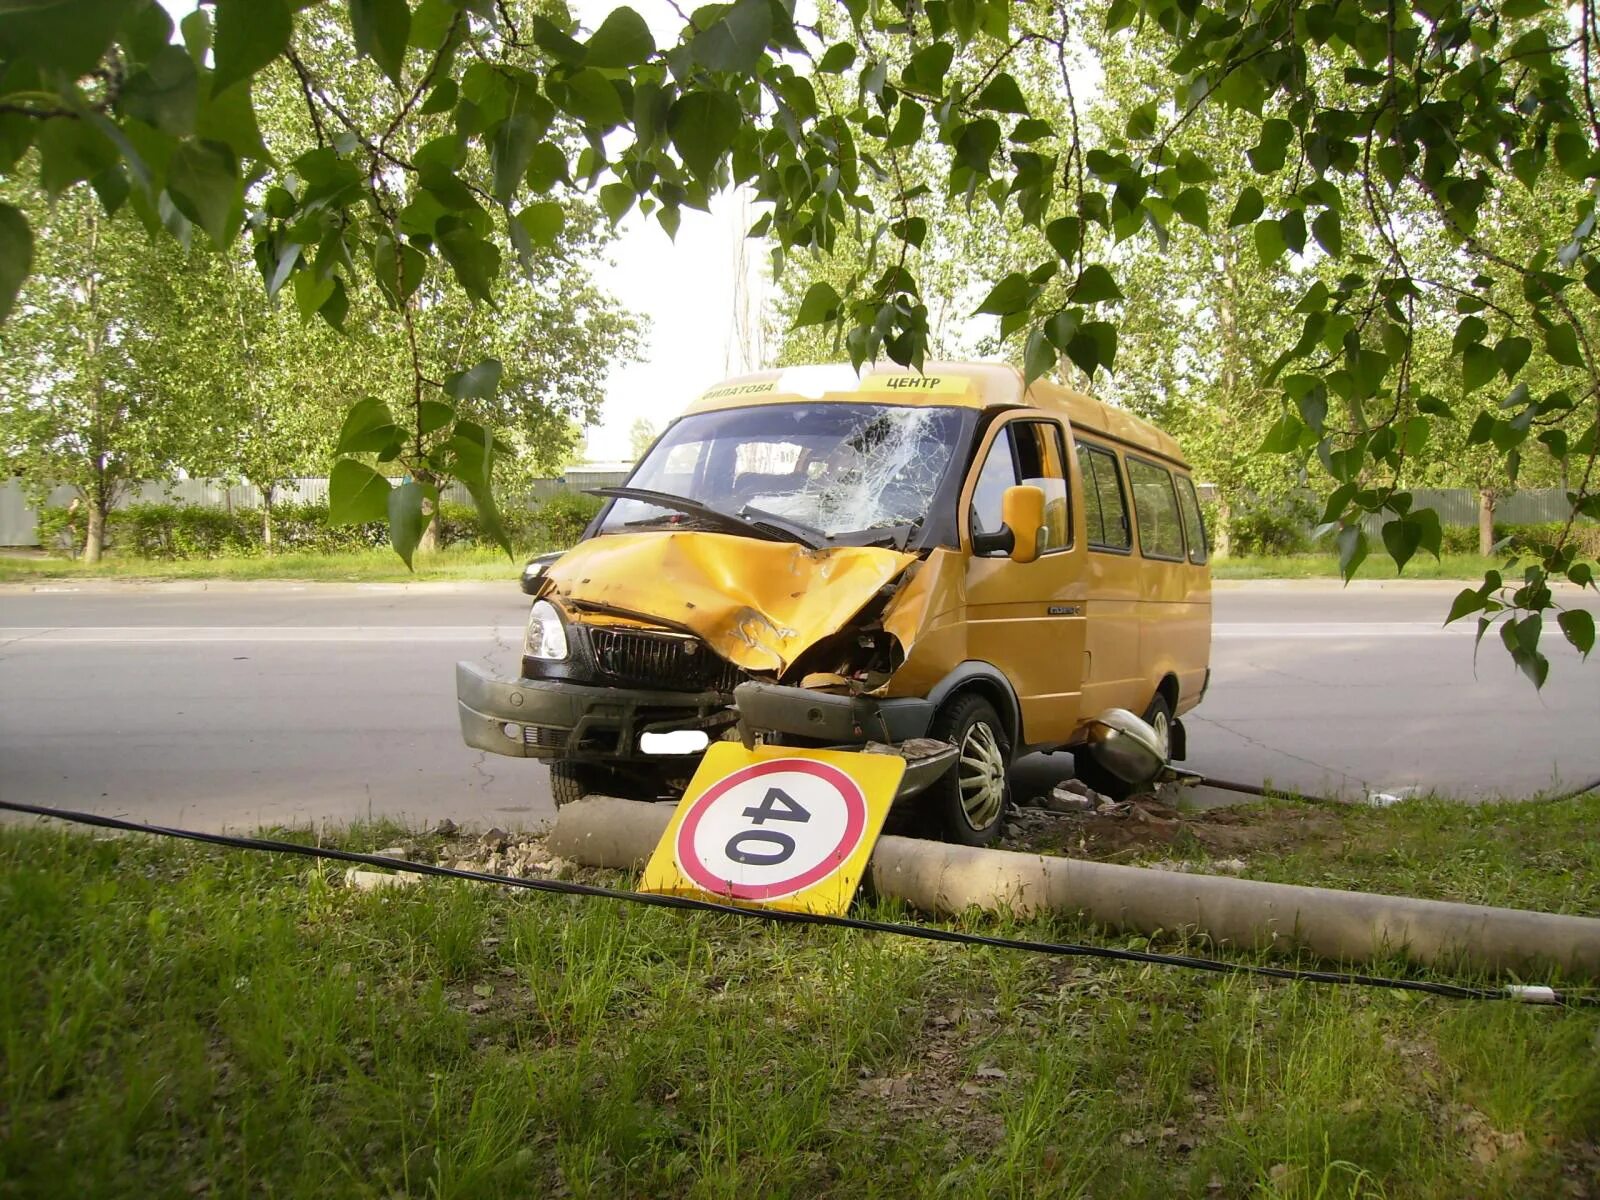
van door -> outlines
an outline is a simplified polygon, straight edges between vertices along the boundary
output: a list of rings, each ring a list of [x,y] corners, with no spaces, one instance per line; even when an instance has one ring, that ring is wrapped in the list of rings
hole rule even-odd
[[[1082,711],[1086,720],[1111,707],[1127,708],[1141,715],[1151,696],[1140,669],[1140,629],[1141,569],[1133,553],[1132,528],[1119,458],[1110,447],[1086,441],[1081,436],[1076,439],[1076,457],[1081,481],[1086,549],[1083,568],[1086,624]]]
[[[1022,710],[1024,745],[1063,743],[1076,727],[1080,709],[1080,672],[1084,648],[1083,589],[1079,578],[1082,547],[1074,538],[1064,429],[1059,421],[1027,412],[1000,418],[988,429],[963,492],[959,527],[963,551],[967,554],[966,589],[967,658],[992,663],[1011,681]],[[1002,551],[981,555],[972,552],[972,533],[997,532],[1001,525],[1001,498],[1006,488],[1020,484],[1038,486],[1046,493],[1046,536],[1039,558],[1028,564],[1013,563]]]
[[[1172,472],[1164,465],[1129,454],[1125,460],[1134,501],[1139,547],[1145,562],[1142,584],[1141,635],[1142,674],[1150,691],[1168,673],[1180,680],[1180,710],[1201,679],[1209,649],[1210,619],[1209,595],[1203,588],[1206,574],[1191,567],[1180,506]]]

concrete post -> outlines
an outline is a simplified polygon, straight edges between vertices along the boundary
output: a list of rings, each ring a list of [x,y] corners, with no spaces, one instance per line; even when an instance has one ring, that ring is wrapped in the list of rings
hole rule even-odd
[[[1223,946],[1254,949],[1278,945],[1303,947],[1330,961],[1359,962],[1394,954],[1420,964],[1534,976],[1557,968],[1569,978],[1600,978],[1600,919],[1174,872],[888,836],[878,839],[866,881],[879,895],[900,899],[929,914],[954,915],[972,908],[1027,916],[1047,911],[1079,916],[1116,932],[1190,931]],[[585,865],[629,869],[641,867],[665,831],[672,806],[590,796],[560,810],[548,843],[554,852]]]

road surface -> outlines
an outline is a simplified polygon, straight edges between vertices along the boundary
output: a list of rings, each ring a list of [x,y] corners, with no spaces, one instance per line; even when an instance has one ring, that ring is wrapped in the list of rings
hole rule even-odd
[[[514,585],[171,584],[139,586],[67,583],[0,588],[0,796],[209,829],[347,821],[381,815],[427,824],[447,816],[464,823],[535,826],[552,813],[545,772],[534,763],[476,753],[459,742],[451,670],[459,657],[514,671],[526,601]],[[1582,664],[1553,628],[1545,637],[1553,671],[1542,695],[1516,674],[1498,642],[1486,641],[1474,670],[1470,628],[1438,628],[1457,585],[1336,586],[1322,583],[1268,582],[1218,586],[1212,692],[1188,720],[1191,767],[1208,775],[1352,796],[1418,785],[1470,800],[1520,794],[1600,776],[1600,663]],[[1069,755],[1025,759],[1016,772],[1017,792],[1027,800],[1070,771]]]

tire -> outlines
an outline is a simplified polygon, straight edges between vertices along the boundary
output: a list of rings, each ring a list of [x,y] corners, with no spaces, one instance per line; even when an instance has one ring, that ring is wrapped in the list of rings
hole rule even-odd
[[[645,766],[610,766],[605,764],[578,760],[557,759],[550,762],[550,781],[552,796],[557,809],[590,794],[597,794],[642,801],[657,801],[673,789],[680,793],[694,770],[690,767],[681,781],[674,778],[668,769]]]
[[[940,837],[952,843],[986,847],[998,840],[1009,803],[1008,771],[1011,753],[1004,724],[992,705],[984,698],[971,692],[956,696],[935,714],[928,736],[955,744],[960,752],[955,767],[925,791],[924,809]]]
[[[1073,753],[1075,777],[1096,791],[1118,802],[1148,791],[1150,785],[1133,785],[1114,775],[1093,758],[1087,751]],[[1173,716],[1170,704],[1163,693],[1157,692],[1146,711],[1143,719],[1155,729],[1166,751],[1166,760],[1170,761]]]
[[[571,760],[557,759],[550,762],[550,786],[555,807],[559,809],[589,794],[604,793],[614,790],[611,785],[611,773],[604,766]]]

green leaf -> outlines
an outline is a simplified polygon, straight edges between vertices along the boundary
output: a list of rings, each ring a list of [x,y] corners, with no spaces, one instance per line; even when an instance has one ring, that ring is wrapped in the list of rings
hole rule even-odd
[[[558,201],[539,201],[528,205],[518,212],[515,219],[523,227],[534,244],[547,248],[555,245],[563,230],[565,223],[565,211]]]
[[[33,257],[33,237],[27,221],[20,210],[10,204],[0,203],[0,323],[4,322],[14,306],[22,284],[31,269]]]
[[[246,157],[264,160],[269,157],[257,121],[253,104],[250,81],[243,81],[218,93],[214,93],[201,104],[194,131],[198,137],[227,144],[241,160]]]
[[[1593,649],[1595,641],[1595,623],[1593,615],[1585,609],[1575,608],[1562,611],[1558,617],[1558,623],[1567,640],[1586,658]]]
[[[1052,247],[1063,260],[1072,260],[1082,247],[1083,223],[1079,217],[1064,217],[1051,221],[1045,228],[1045,234]]]
[[[310,320],[332,296],[336,278],[329,276],[319,276],[313,269],[302,269],[293,276],[296,305],[303,322]]]
[[[530,112],[515,111],[499,122],[490,138],[493,195],[503,203],[508,202],[522,185],[533,155],[549,125],[549,120]]]
[[[1284,232],[1278,220],[1263,220],[1256,223],[1253,228],[1254,241],[1260,262],[1263,267],[1271,267],[1282,257],[1287,248]]]
[[[194,62],[181,46],[167,45],[125,83],[118,98],[118,107],[124,114],[143,121],[161,131],[175,137],[187,137],[194,129],[198,99],[198,75]]]
[[[500,272],[501,258],[499,249],[494,243],[465,228],[456,228],[440,237],[439,247],[463,289],[475,300],[493,304],[492,288]]]
[[[1382,537],[1385,547],[1396,565],[1398,574],[1414,554],[1420,543],[1420,530],[1404,519],[1396,519],[1385,522],[1382,528]]]
[[[167,187],[174,204],[183,215],[203,229],[217,248],[222,249],[231,243],[243,218],[243,192],[236,158],[229,146],[210,140],[191,140],[180,145],[168,162]]]
[[[1516,336],[1508,336],[1501,339],[1494,349],[1495,359],[1507,380],[1512,380],[1526,363],[1531,355],[1532,344],[1527,338]]]
[[[424,115],[448,112],[455,108],[459,97],[459,85],[454,79],[444,79],[431,89],[427,98],[418,111]]]
[[[1020,88],[1012,76],[1006,73],[1000,73],[993,78],[978,95],[975,102],[976,107],[991,110],[1018,114],[1026,116],[1029,111],[1026,101]]]
[[[999,123],[989,118],[982,118],[963,125],[955,137],[955,164],[959,167],[965,167],[980,176],[987,177],[990,173],[992,160],[1001,140],[1001,132]]]
[[[1026,381],[1030,383],[1054,370],[1058,362],[1059,354],[1042,329],[1035,329],[1029,335],[1026,342],[1025,359]]]
[[[830,284],[820,281],[809,287],[799,307],[793,328],[797,328],[830,322],[838,318],[842,304],[840,296]]]
[[[1083,269],[1071,292],[1070,298],[1073,303],[1086,304],[1119,300],[1124,298],[1108,269],[1101,264],[1091,264]]]
[[[607,76],[596,69],[586,68],[568,77],[558,90],[552,82],[546,83],[552,97],[562,109],[600,132],[605,132],[621,124],[627,118],[620,95]]]
[[[936,98],[942,95],[945,77],[954,58],[954,48],[949,42],[937,41],[914,54],[909,65],[902,74],[902,84],[906,89]]]
[[[1486,606],[1486,598],[1478,589],[1466,588],[1457,594],[1445,622],[1447,625],[1463,617],[1483,610]]]
[[[387,297],[396,308],[402,308],[420,285],[426,272],[428,261],[427,256],[408,243],[395,241],[387,237],[380,237],[376,243],[373,255],[374,276]]]
[[[885,150],[894,150],[914,145],[922,135],[926,113],[922,104],[909,97],[901,97],[896,122],[883,143]]]
[[[1242,190],[1228,219],[1228,226],[1231,228],[1255,222],[1264,213],[1264,202],[1261,192],[1253,186],[1247,186]]]
[[[1207,197],[1205,191],[1198,187],[1186,187],[1173,201],[1173,210],[1182,220],[1204,232],[1209,232],[1209,210]]]
[[[1342,527],[1337,536],[1337,541],[1341,578],[1348,582],[1353,577],[1368,554],[1368,539],[1364,529],[1359,523]]]
[[[372,468],[357,460],[345,458],[336,462],[329,479],[329,523],[333,525],[357,524],[388,519],[388,498],[392,488],[388,480]]]
[[[387,77],[397,85],[401,85],[404,60],[410,34],[411,17],[406,0],[348,0],[353,38],[358,53],[372,58]]]
[[[1115,327],[1105,322],[1093,322],[1082,325],[1067,344],[1065,353],[1084,373],[1092,378],[1096,370],[1102,367],[1108,370],[1113,366],[1117,347]]]
[[[417,431],[424,436],[448,425],[455,417],[455,411],[449,404],[432,400],[424,400],[419,403],[417,417]]]
[[[636,198],[633,187],[627,183],[614,182],[602,186],[599,193],[600,205],[613,226],[617,225],[632,207]]]
[[[431,498],[427,489],[412,479],[388,492],[386,508],[391,546],[404,561],[408,569],[412,568],[414,552],[423,535],[428,519],[423,512],[423,500]]]
[[[1032,303],[1040,290],[1019,272],[1012,272],[995,285],[975,311],[978,314],[1006,315],[1023,311]]]
[[[697,63],[711,70],[743,74],[751,73],[761,58],[772,30],[770,0],[736,0],[707,28],[689,42],[690,53]]]
[[[119,153],[115,145],[88,121],[67,119],[53,119],[44,122],[36,138],[40,164],[40,182],[53,201],[67,187],[92,179],[118,163]]]
[[[817,63],[817,71],[829,74],[841,74],[854,64],[856,57],[856,47],[851,42],[839,42],[829,47]]]
[[[286,0],[217,0],[212,93],[216,95],[233,83],[251,76],[283,55],[288,47],[292,31],[292,19]]]
[[[1285,454],[1295,451],[1299,446],[1301,435],[1305,428],[1303,422],[1294,414],[1284,413],[1273,425],[1266,436],[1260,448],[1261,453]]]
[[[486,358],[468,370],[450,375],[444,380],[444,390],[457,400],[470,399],[488,400],[492,398],[498,389],[503,373],[503,366],[497,358]]]
[[[350,408],[341,427],[335,450],[336,454],[380,452],[404,437],[387,405],[381,400],[374,397],[365,397]]]
[[[1336,258],[1342,255],[1342,236],[1341,219],[1338,212],[1330,208],[1321,213],[1312,223],[1311,232],[1320,246],[1330,255]]]
[[[1466,391],[1470,392],[1482,386],[1492,378],[1497,368],[1494,353],[1482,344],[1472,344],[1465,347],[1462,352],[1463,366],[1463,384]]]
[[[741,123],[741,113],[737,102],[732,96],[718,92],[694,91],[681,96],[672,106],[668,120],[670,140],[684,163],[694,175],[703,180],[709,179],[722,156],[730,150]]]
[[[618,69],[642,64],[654,54],[656,46],[648,25],[636,11],[627,7],[619,7],[610,12],[591,38],[585,44],[587,65],[603,69]]]
[[[1558,363],[1565,366],[1582,368],[1584,364],[1575,330],[1569,324],[1558,324],[1547,330],[1545,334],[1546,346],[1551,357]]]

